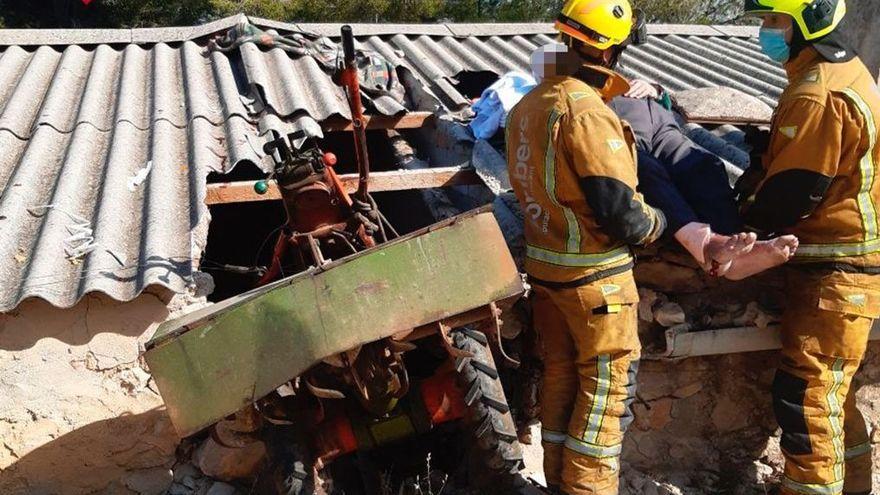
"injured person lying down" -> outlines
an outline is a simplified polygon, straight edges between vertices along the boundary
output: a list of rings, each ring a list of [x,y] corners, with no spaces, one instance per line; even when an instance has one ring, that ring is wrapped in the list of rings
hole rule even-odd
[[[647,203],[663,212],[667,220],[667,229],[706,271],[714,275],[739,280],[787,262],[798,248],[797,237],[787,235],[760,241],[754,233],[743,232],[734,191],[730,184],[725,166],[720,158],[697,145],[687,137],[670,109],[658,102],[663,91],[646,81],[635,80],[623,95],[617,96],[608,103],[618,116],[632,128],[637,148],[639,189]],[[539,48],[532,56],[532,71],[537,81],[553,75],[570,75],[576,77],[606,77],[583,66],[568,56],[566,45],[553,43]]]

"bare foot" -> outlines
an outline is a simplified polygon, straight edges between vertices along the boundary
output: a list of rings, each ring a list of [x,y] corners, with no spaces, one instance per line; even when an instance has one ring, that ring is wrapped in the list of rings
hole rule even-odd
[[[723,275],[730,269],[731,264],[734,260],[751,252],[756,244],[757,238],[756,234],[752,233],[741,233],[730,236],[724,236],[713,233],[704,248],[704,259],[709,263],[717,263],[715,270],[717,275]]]
[[[725,275],[726,278],[733,280],[741,280],[766,270],[783,264],[790,260],[799,246],[799,241],[795,236],[786,235],[772,239],[755,243],[750,253],[741,257],[737,258]]]

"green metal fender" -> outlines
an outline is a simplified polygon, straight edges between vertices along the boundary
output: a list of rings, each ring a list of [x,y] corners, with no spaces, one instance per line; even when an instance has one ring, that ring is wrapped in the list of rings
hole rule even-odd
[[[260,288],[162,324],[146,347],[145,359],[163,397],[173,424],[181,438],[195,433],[264,396],[327,357],[358,346],[479,308],[492,302],[515,298],[524,291],[523,283],[489,207],[466,213],[380,246]]]

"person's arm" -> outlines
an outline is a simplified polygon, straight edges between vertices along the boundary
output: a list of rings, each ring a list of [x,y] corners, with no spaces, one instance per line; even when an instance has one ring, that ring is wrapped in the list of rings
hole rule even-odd
[[[586,200],[600,229],[612,240],[629,245],[647,245],[658,239],[665,228],[666,222],[663,213],[646,204],[641,194],[636,192],[637,183],[636,166],[632,150],[626,141],[620,121],[610,112],[592,112],[565,123],[561,133],[564,145],[569,153]]]
[[[801,97],[780,109],[776,117],[769,149],[764,161],[766,176],[744,210],[744,222],[747,227],[764,237],[783,232],[811,214],[821,202],[837,172],[842,150],[842,119],[838,113],[811,99]]]

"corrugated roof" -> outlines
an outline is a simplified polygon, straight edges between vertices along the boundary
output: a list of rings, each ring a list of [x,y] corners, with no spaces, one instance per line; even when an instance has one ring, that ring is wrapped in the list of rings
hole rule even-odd
[[[160,285],[179,292],[187,289],[206,241],[209,213],[204,204],[205,178],[210,171],[225,172],[244,160],[267,168],[271,162],[261,154],[262,137],[270,128],[285,133],[301,128],[320,133],[318,122],[334,116],[349,117],[343,94],[311,58],[293,58],[278,49],[262,50],[250,43],[230,54],[207,50],[208,37],[224,31],[243,19],[238,16],[197,27],[123,30],[0,30],[0,281],[0,311],[8,311],[25,298],[40,297],[59,307],[73,306],[86,292],[101,291],[118,300],[130,300],[150,285]],[[360,43],[411,69],[418,80],[449,110],[460,110],[469,103],[455,88],[455,77],[464,71],[502,72],[526,68],[531,50],[551,40],[550,24],[504,25],[431,25],[354,25]],[[627,75],[652,78],[674,90],[704,85],[728,85],[773,102],[784,84],[782,70],[759,53],[754,29],[681,26],[652,26],[650,44],[632,49],[624,58]],[[305,31],[336,36],[340,24],[287,24],[252,18],[254,24],[280,32]],[[386,103],[376,105],[383,114],[400,113],[406,109]],[[73,249],[95,250],[71,261],[66,254]],[[140,186],[131,183],[150,163],[151,167]]]

